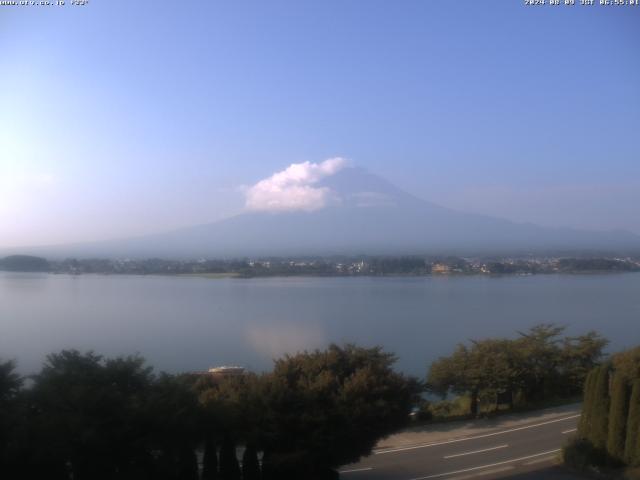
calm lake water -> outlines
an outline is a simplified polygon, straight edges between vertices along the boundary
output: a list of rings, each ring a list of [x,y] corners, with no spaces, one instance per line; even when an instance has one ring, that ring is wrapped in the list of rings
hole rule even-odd
[[[412,374],[423,376],[430,360],[450,352],[457,342],[491,336],[510,336],[539,322],[555,322],[567,326],[568,334],[579,334],[594,328],[611,340],[611,350],[640,344],[640,274],[510,276],[506,277],[324,278],[212,279],[190,277],[17,274],[0,272],[0,358],[16,358],[23,373],[36,371],[47,353],[66,348],[91,349],[107,355],[140,353],[159,369],[168,371],[201,370],[215,365],[238,364],[257,370],[269,369],[273,358],[287,352],[324,346],[331,342],[354,342],[368,346],[379,344],[399,355],[398,368]]]

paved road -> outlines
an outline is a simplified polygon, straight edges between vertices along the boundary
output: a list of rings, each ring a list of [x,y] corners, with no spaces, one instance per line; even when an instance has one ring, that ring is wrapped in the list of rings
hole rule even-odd
[[[359,463],[346,466],[341,469],[341,480],[426,480],[430,479],[457,480],[477,478],[483,479],[518,477],[522,474],[522,478],[564,478],[562,472],[554,472],[553,465],[562,446],[570,435],[575,432],[579,415],[577,411],[550,420],[527,424],[501,430],[427,444],[379,450]],[[540,477],[532,476],[532,472],[540,472]]]

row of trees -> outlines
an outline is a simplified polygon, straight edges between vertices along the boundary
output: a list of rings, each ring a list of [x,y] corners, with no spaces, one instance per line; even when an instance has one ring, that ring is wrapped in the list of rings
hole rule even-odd
[[[0,476],[8,478],[67,480],[149,479],[170,480],[336,478],[335,469],[368,454],[379,439],[406,425],[412,407],[418,403],[424,387],[415,379],[393,372],[394,356],[378,348],[333,345],[323,351],[305,352],[277,360],[271,372],[222,378],[206,374],[159,375],[140,357],[105,358],[90,352],[64,351],[49,356],[38,375],[25,379],[16,374],[13,362],[0,363]],[[597,385],[601,394],[589,394],[587,408],[621,409],[630,420],[640,416],[636,403],[640,394],[637,352],[613,357],[611,366],[595,370],[607,342],[594,332],[578,337],[562,337],[563,328],[552,325],[538,325],[514,339],[486,339],[459,346],[454,353],[433,363],[428,376],[428,386],[433,393],[468,395],[471,399],[470,414],[477,415],[481,401],[489,405],[521,403],[574,394],[580,390],[589,371],[588,393]],[[612,411],[607,415],[586,413],[589,436],[607,430],[606,443],[593,443],[617,452],[619,458],[636,451],[626,437],[638,437],[618,420],[602,426],[602,418],[622,419]],[[608,373],[615,370],[611,399],[603,394],[603,371]]]
[[[50,270],[50,264],[46,259],[39,257],[24,255],[12,255],[0,259],[0,270],[23,272],[45,272]]]
[[[551,324],[541,324],[519,334],[516,339],[492,338],[458,345],[452,355],[440,358],[432,364],[427,376],[427,385],[431,391],[444,397],[450,394],[470,396],[470,414],[476,417],[482,404],[491,406],[497,410],[499,404],[506,404],[510,409],[516,404],[525,405],[548,400],[552,398],[565,398],[580,394],[588,372],[601,361],[607,341],[594,331],[575,337],[563,337],[564,327]]]
[[[613,356],[610,362],[594,368],[588,375],[585,383],[583,411],[578,431],[578,439],[569,449],[570,454],[578,450],[587,457],[584,461],[599,464],[640,466],[640,346]]]
[[[223,379],[204,374],[175,375],[155,374],[141,357],[106,358],[90,353],[64,351],[49,356],[40,373],[26,380],[17,375],[12,362],[0,363],[0,478],[65,480],[150,479],[159,480],[234,479],[337,478],[336,468],[369,453],[379,438],[391,433],[404,425],[420,390],[418,382],[393,371],[394,356],[378,348],[366,349],[350,345],[342,347],[332,345],[327,350],[302,353],[277,360],[272,372],[260,375],[251,374]],[[241,466],[236,454],[237,446],[244,446]]]

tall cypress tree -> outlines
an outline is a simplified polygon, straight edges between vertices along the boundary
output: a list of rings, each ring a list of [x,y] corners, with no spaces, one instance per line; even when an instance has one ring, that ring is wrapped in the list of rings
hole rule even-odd
[[[197,458],[194,450],[188,446],[185,446],[179,450],[177,466],[178,468],[178,478],[181,480],[198,480],[198,469]]]
[[[599,368],[597,377],[595,382],[593,394],[593,406],[591,412],[591,432],[588,438],[596,448],[605,450],[607,445],[610,403],[609,390],[609,365],[604,365]]]
[[[625,450],[624,458],[626,463],[633,466],[640,466],[640,379],[634,381],[629,406],[629,412],[627,420],[627,426]]]
[[[228,437],[223,440],[220,452],[220,478],[224,480],[240,480],[241,476],[240,468],[236,453],[236,447],[234,442]]]
[[[628,416],[629,402],[629,388],[626,380],[621,374],[614,374],[612,383],[610,408],[609,413],[609,424],[607,444],[607,451],[611,458],[619,462],[623,462],[625,453],[626,429]]]
[[[202,480],[215,480],[219,478],[218,473],[218,466],[217,447],[213,438],[209,434],[205,442],[205,446],[203,458],[203,463]]]
[[[272,455],[269,451],[265,449],[263,453],[261,469],[261,476],[262,480],[277,480],[278,477],[273,464]]]
[[[243,480],[260,480],[260,470],[259,463],[257,455],[257,450],[252,444],[248,444],[245,449],[243,456],[242,465],[242,476]]]
[[[589,438],[591,433],[591,426],[592,416],[591,416],[593,405],[593,395],[595,380],[598,374],[599,368],[598,366],[589,372],[586,379],[584,387],[583,402],[582,413],[579,424],[578,433],[579,437],[584,438]]]

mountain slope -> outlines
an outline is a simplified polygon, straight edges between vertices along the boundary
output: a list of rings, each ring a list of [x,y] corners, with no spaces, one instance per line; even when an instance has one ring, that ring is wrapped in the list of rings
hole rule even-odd
[[[520,224],[487,216],[457,212],[414,197],[383,179],[358,168],[346,168],[316,185],[330,189],[336,200],[331,206],[312,212],[248,212],[217,222],[139,238],[79,245],[47,254],[80,256],[181,257],[211,257],[289,255],[467,253],[560,250],[605,250],[609,251],[640,250],[640,237],[627,232],[590,232],[561,228],[545,228],[529,224]]]

